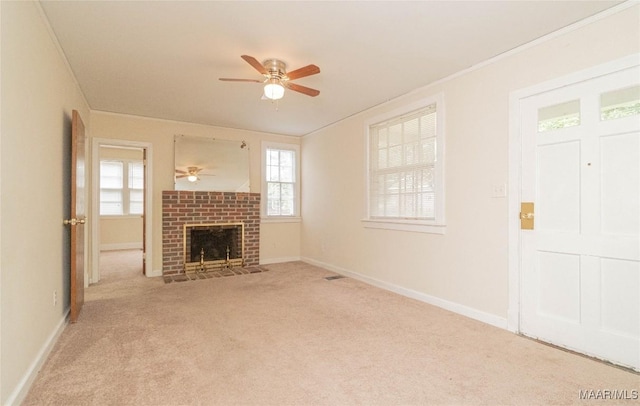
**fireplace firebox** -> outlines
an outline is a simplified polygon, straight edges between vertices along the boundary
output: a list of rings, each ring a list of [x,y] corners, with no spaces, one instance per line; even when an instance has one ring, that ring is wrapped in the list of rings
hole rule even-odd
[[[244,223],[225,223],[223,224],[185,224],[183,235],[184,272],[204,272],[226,268],[230,269],[236,266],[244,266]]]

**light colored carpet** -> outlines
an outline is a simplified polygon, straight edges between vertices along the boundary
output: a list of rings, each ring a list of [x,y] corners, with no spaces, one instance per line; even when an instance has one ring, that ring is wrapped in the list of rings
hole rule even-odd
[[[466,405],[598,404],[594,400],[580,401],[580,390],[640,390],[640,376],[603,363],[543,345],[496,328],[350,279],[324,280],[334,273],[300,262],[269,265],[269,272],[166,284],[159,277],[150,280],[135,272],[128,277],[107,278],[87,290],[86,303],[78,323],[66,327],[24,403],[29,405]],[[604,404],[621,403],[605,399]]]

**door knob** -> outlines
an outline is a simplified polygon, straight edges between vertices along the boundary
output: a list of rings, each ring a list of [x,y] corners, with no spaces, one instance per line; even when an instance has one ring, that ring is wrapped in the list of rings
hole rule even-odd
[[[528,230],[534,230],[534,216],[535,218],[534,209],[534,202],[521,202],[521,209],[519,217],[521,221],[521,229]]]
[[[63,222],[64,225],[71,225],[84,224],[86,223],[86,219],[79,219],[73,218],[71,219],[65,219]]]

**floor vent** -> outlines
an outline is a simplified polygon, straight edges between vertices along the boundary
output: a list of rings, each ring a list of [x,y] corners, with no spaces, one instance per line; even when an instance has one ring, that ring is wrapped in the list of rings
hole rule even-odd
[[[329,276],[324,278],[329,281],[338,279],[345,278],[345,276],[341,275],[335,275],[333,276]]]

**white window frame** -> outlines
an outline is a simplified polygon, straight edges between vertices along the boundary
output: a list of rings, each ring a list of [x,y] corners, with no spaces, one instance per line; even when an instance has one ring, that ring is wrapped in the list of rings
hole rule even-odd
[[[439,234],[445,234],[446,230],[445,215],[445,122],[445,114],[444,95],[440,93],[433,96],[419,100],[375,117],[365,121],[366,175],[365,217],[362,221],[365,228],[370,228]],[[386,218],[372,217],[370,212],[371,180],[371,168],[370,164],[371,154],[371,127],[382,122],[397,118],[427,107],[436,104],[436,161],[434,169],[434,191],[435,195],[434,218],[422,220],[418,219]]]
[[[266,223],[271,222],[276,223],[301,222],[300,211],[301,192],[300,181],[300,146],[296,144],[292,144],[269,142],[262,142],[261,147],[262,151],[261,158],[261,188],[262,192],[261,211],[261,221]],[[267,166],[266,154],[268,149],[273,149],[293,151],[295,155],[294,167],[294,177],[295,175],[294,190],[295,195],[294,202],[294,213],[292,216],[284,215],[267,215],[267,181],[266,177],[267,171],[266,164]]]
[[[144,212],[144,201],[143,204],[143,213],[130,213],[131,193],[132,188],[129,187],[130,179],[129,181],[130,173],[129,165],[134,164],[139,164],[143,165],[143,173],[144,171],[144,164],[143,160],[133,159],[116,159],[107,158],[105,159],[101,159],[98,165],[101,166],[102,162],[122,162],[123,168],[122,204],[122,214],[99,214],[101,218],[113,218],[140,217]],[[99,197],[98,202],[98,210],[101,211],[101,200]],[[100,185],[98,192],[101,193],[102,189],[102,185]],[[143,194],[144,196],[144,189],[141,189]],[[101,179],[101,173],[98,178]],[[139,188],[134,190],[140,190]]]

